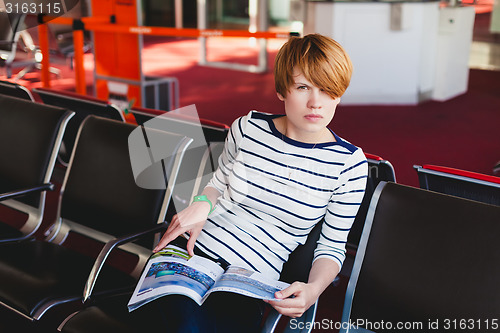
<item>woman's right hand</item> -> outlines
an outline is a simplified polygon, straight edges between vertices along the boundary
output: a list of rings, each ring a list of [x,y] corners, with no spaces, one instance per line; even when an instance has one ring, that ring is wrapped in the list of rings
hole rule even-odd
[[[208,216],[210,212],[210,203],[201,201],[199,202],[195,202],[174,216],[171,221],[166,231],[158,244],[153,250],[154,254],[162,249],[179,236],[187,232],[190,236],[186,248],[190,256],[194,256],[194,246],[197,238],[201,232]]]

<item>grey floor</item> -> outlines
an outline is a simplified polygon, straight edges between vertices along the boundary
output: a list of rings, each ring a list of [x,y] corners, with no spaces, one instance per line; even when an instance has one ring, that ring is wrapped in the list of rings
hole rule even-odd
[[[469,62],[469,67],[473,69],[492,70],[500,70],[500,33],[494,33],[490,31],[491,15],[490,11],[485,13],[476,13],[473,35],[473,41],[471,47]]]
[[[500,70],[500,42],[473,41],[471,46],[471,50],[469,62],[469,67],[473,69],[492,70]]]

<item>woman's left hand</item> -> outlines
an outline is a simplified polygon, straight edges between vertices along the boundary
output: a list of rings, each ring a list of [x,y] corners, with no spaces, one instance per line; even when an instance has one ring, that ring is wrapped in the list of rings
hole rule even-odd
[[[275,293],[275,297],[279,300],[271,301],[265,301],[269,304],[281,314],[287,316],[294,318],[300,317],[311,306],[315,303],[319,296],[319,294],[313,290],[314,288],[309,284],[301,282],[295,282],[287,288]]]
[[[288,287],[280,291],[275,293],[275,298],[280,300],[274,301],[265,301],[277,310],[280,314],[294,318],[300,317],[309,307],[313,305],[322,293],[331,283],[340,271],[340,266],[332,260],[325,258],[319,258],[314,261],[309,274],[308,283],[298,282],[294,282]]]

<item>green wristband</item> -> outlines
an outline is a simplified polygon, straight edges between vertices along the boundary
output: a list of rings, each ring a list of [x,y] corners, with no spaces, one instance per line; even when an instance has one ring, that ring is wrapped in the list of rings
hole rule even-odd
[[[210,206],[210,210],[208,215],[210,215],[213,211],[216,208],[214,207],[213,207],[212,203],[208,198],[206,195],[197,195],[199,196],[194,196],[193,201],[194,202],[199,202],[201,201],[208,202]]]

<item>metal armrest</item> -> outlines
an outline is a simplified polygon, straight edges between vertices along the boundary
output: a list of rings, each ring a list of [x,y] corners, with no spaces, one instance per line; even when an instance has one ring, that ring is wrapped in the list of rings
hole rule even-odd
[[[140,238],[149,234],[159,232],[167,228],[166,222],[152,228],[136,233],[115,239],[107,242],[103,248],[100,252],[95,262],[85,285],[83,296],[83,302],[87,302],[91,295],[96,282],[98,277],[98,275],[104,264],[106,259],[114,248],[120,245],[134,241]]]
[[[294,324],[293,326],[289,323],[284,330],[284,333],[290,333],[294,332],[307,333],[311,332],[312,328],[314,327],[314,323],[318,302],[317,300],[309,309],[304,312],[302,316],[298,318],[294,318]],[[261,333],[273,333],[275,330],[282,315],[277,312],[274,308],[271,308],[271,312],[269,314],[266,318],[264,324],[262,328]]]
[[[317,301],[300,317],[295,319],[295,324],[293,328],[289,323],[284,331],[284,333],[298,332],[303,333],[310,333],[313,327],[317,309],[318,301]],[[299,330],[295,329],[295,325]]]
[[[279,321],[282,316],[281,314],[277,312],[274,308],[271,308],[270,312],[266,318],[264,324],[262,328],[261,333],[269,333],[274,332]]]
[[[2,201],[20,196],[26,195],[32,193],[43,191],[52,190],[54,189],[54,185],[50,183],[47,183],[42,185],[29,188],[22,189],[9,192],[3,193],[0,194],[0,201]]]

